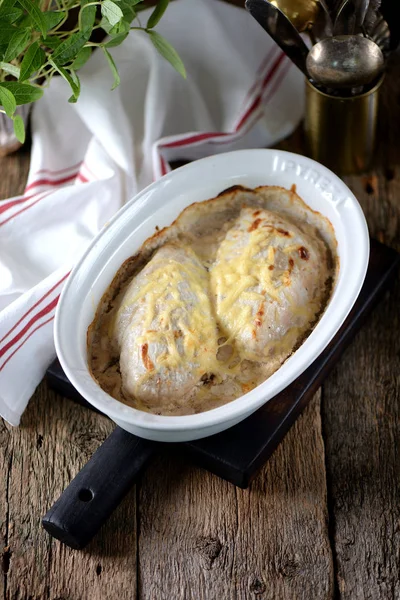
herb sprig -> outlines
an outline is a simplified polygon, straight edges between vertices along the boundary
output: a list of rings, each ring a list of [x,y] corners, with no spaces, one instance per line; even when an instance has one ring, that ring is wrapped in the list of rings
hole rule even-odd
[[[185,67],[172,45],[154,29],[159,22],[168,6],[170,0],[159,0],[144,27],[141,23],[138,13],[144,8],[142,0],[0,0],[0,110],[13,120],[15,135],[22,144],[25,139],[24,120],[15,112],[18,105],[34,102],[40,98],[53,76],[57,73],[69,83],[72,94],[68,102],[76,102],[80,93],[79,69],[89,60],[94,49],[98,47],[103,53],[113,75],[112,90],[119,85],[120,80],[117,67],[109,49],[120,45],[133,29],[147,33],[155,48],[182,76],[186,77]],[[93,41],[93,34],[98,30],[109,37],[103,42]]]

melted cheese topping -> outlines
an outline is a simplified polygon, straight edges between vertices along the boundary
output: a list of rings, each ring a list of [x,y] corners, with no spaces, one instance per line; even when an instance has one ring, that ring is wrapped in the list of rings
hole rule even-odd
[[[166,262],[164,256],[157,253],[149,264],[151,268],[138,280],[134,279],[127,291],[116,316],[115,323],[124,322],[124,314],[131,313],[133,317],[127,328],[123,327],[119,337],[122,346],[130,334],[133,320],[135,331],[138,327],[134,317],[138,310],[141,334],[135,336],[134,351],[141,347],[142,360],[145,370],[137,382],[138,387],[160,370],[175,370],[185,365],[191,369],[193,376],[198,378],[217,369],[217,347],[216,324],[213,317],[208,288],[207,272],[191,249],[183,246],[175,247],[180,253],[184,252],[185,257],[183,261],[169,257]]]
[[[261,360],[271,354],[294,346],[301,332],[303,324],[310,325],[317,311],[320,301],[319,297],[314,299],[308,295],[305,303],[298,302],[292,289],[292,274],[301,260],[299,256],[299,243],[293,245],[292,240],[299,237],[299,231],[285,221],[280,228],[277,215],[263,211],[245,208],[236,224],[219,246],[215,264],[210,272],[210,283],[212,292],[215,297],[216,312],[224,331],[228,338],[228,343],[234,340],[239,344],[242,357],[252,360]],[[250,342],[260,336],[260,327],[267,326],[264,322],[266,312],[275,316],[270,328],[274,330],[279,322],[279,309],[281,313],[286,306],[290,312],[293,324],[291,327],[281,328],[280,340],[270,335],[270,341],[256,347]],[[303,239],[308,237],[301,233]]]

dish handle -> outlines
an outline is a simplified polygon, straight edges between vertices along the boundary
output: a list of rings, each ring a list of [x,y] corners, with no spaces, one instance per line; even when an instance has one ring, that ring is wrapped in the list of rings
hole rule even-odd
[[[98,531],[124,497],[156,451],[157,443],[136,437],[117,426],[113,432],[97,450],[88,462],[76,476],[43,518],[42,525],[49,534],[73,549],[83,549]]]

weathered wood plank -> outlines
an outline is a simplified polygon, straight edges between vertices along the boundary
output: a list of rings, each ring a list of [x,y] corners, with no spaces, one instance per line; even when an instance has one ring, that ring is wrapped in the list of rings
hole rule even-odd
[[[337,569],[338,586],[343,599],[392,599],[400,597],[400,567],[399,563],[400,543],[400,465],[399,461],[400,441],[400,396],[399,377],[400,367],[399,318],[400,286],[399,284],[377,311],[348,351],[342,362],[324,386],[324,431],[327,450],[327,461]]]
[[[0,521],[2,562],[2,570],[0,580],[0,597],[4,599],[5,595],[6,578],[9,568],[9,560],[10,556],[8,542],[9,532],[8,534],[9,512],[9,485],[10,475],[12,468],[12,451],[10,441],[10,427],[2,419],[0,422]]]
[[[341,598],[351,600],[357,599],[386,600],[400,597],[400,505],[400,463],[399,459],[400,441],[400,321],[399,317],[400,287],[398,282],[354,342],[335,371],[324,385],[323,400],[323,428],[326,445],[329,494],[334,537],[337,586]],[[383,90],[379,132],[380,140],[376,159],[377,167],[371,175],[363,178],[351,177],[346,179],[363,206],[372,234],[400,250],[400,137],[399,106],[400,54],[393,59]]]
[[[8,198],[23,193],[28,173],[30,161],[30,154],[28,149],[6,157],[0,158],[0,200]]]
[[[136,598],[136,494],[134,489],[94,541],[82,552],[72,551],[49,537],[41,527],[40,519],[74,476],[113,429],[113,424],[107,419],[57,396],[42,384],[38,389],[24,414],[20,428],[11,430],[12,446],[12,464],[8,492],[9,530],[8,539],[10,558],[6,582],[5,598],[20,599],[30,598],[85,599],[92,598],[97,599],[119,598],[128,600]]]
[[[0,419],[0,520],[2,564],[2,571],[0,579],[0,594],[2,598],[6,598],[7,586],[7,579],[11,561],[12,551],[9,546],[10,528],[10,512],[12,509],[10,498],[10,482],[13,469],[13,428]],[[22,193],[23,191],[29,167],[30,157],[29,152],[22,152],[6,158],[0,158],[0,200]]]
[[[147,473],[140,490],[139,547],[139,584],[140,598],[149,599],[199,600],[261,598],[266,600],[312,598],[316,600],[333,598],[333,570],[328,536],[324,458],[324,449],[320,427],[320,405],[318,395],[287,436],[249,490],[240,490],[210,474],[184,464],[183,460],[163,458],[157,461]]]

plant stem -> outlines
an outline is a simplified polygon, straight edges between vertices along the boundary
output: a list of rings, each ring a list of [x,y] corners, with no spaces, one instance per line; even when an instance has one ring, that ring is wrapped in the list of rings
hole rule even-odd
[[[78,23],[79,25],[79,30],[82,28],[81,17],[82,14],[84,9],[88,7],[93,6],[101,5],[101,3],[97,1],[98,2],[91,2],[87,4],[84,5],[81,9],[79,13]]]
[[[59,33],[58,36],[60,38],[68,37],[74,33],[79,32],[79,28],[78,27],[74,29],[68,31],[62,32]]]
[[[65,16],[60,23],[49,32],[47,33],[52,34],[53,34],[59,30],[66,21],[68,18],[68,12],[67,10]]]

